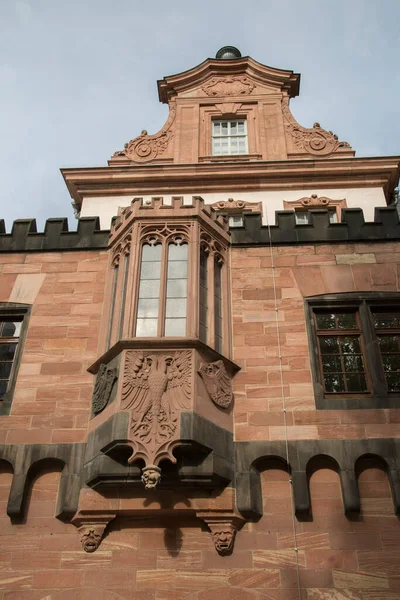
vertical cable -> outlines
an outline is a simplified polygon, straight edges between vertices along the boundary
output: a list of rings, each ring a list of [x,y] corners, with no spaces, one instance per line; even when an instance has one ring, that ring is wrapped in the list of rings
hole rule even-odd
[[[275,271],[271,231],[268,216],[268,211],[266,210],[268,232],[272,272],[274,299],[276,322],[277,342],[280,372],[281,391],[284,421],[285,441],[286,457],[288,468],[290,470],[287,424],[286,402],[283,378],[282,357],[279,324],[279,312],[277,296]],[[293,484],[291,473],[289,471],[289,482],[291,494],[292,514],[292,521],[294,541],[294,546],[296,561],[296,566],[298,590],[298,599],[301,600],[301,591],[300,572],[297,542],[296,522],[295,511]]]

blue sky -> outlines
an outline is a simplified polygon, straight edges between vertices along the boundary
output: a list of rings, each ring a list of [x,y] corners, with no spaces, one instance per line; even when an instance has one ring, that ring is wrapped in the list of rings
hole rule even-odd
[[[134,0],[0,0],[0,166],[1,188],[0,212],[9,231],[14,218],[36,217],[41,229],[46,217],[69,216],[70,229],[75,229],[69,195],[59,171],[60,167],[103,166],[114,151],[145,129],[154,134],[167,118],[168,108],[158,102],[156,79],[191,68],[216,52],[223,45],[236,45],[242,53],[270,66],[302,73],[300,96],[291,102],[292,113],[303,126],[311,126],[316,121],[350,143],[359,156],[400,155],[400,27],[400,0],[299,0],[226,0],[194,2],[178,0],[145,2]]]

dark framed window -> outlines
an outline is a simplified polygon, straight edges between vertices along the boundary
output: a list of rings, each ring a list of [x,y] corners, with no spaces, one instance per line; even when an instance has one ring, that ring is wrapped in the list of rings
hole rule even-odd
[[[29,305],[13,303],[0,303],[0,415],[5,415],[9,414],[20,361],[22,353],[22,348],[26,334],[27,325],[30,309]]]
[[[369,408],[381,408],[400,407],[400,293],[360,293],[327,295],[306,299],[307,322],[316,405],[318,409]]]

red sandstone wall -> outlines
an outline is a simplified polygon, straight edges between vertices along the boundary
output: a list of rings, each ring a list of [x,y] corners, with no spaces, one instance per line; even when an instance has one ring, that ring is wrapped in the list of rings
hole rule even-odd
[[[400,245],[395,243],[370,243],[366,244],[353,244],[302,246],[284,246],[273,248],[284,387],[287,415],[287,439],[308,439],[397,437],[400,433],[400,410],[315,410],[315,405],[310,365],[304,306],[304,297],[320,294],[360,291],[384,291],[395,292],[400,290]],[[279,355],[278,351],[271,248],[265,248],[232,249],[232,273],[234,360],[243,368],[235,378],[235,433],[237,441],[266,440],[283,440],[285,435]]]
[[[374,463],[366,463],[359,477],[362,511],[358,518],[350,521],[343,512],[338,475],[323,467],[311,477],[312,522],[293,521],[287,472],[266,468],[262,474],[264,515],[258,523],[248,523],[238,535],[232,557],[217,556],[209,532],[197,521],[114,521],[96,554],[83,553],[75,527],[53,518],[60,473],[46,469],[32,482],[25,524],[11,524],[5,510],[12,474],[3,470],[0,475],[0,600],[298,600],[298,575],[302,600],[400,600],[400,527],[393,509],[387,477]],[[95,357],[107,254],[98,252],[14,255],[2,258],[1,301],[7,301],[18,273],[42,273],[46,276],[35,301],[11,414],[0,418],[0,443],[72,442],[85,440],[93,379],[85,370]],[[308,344],[305,328],[303,295],[359,290],[398,290],[399,246],[390,244],[274,248],[289,438],[393,437],[399,435],[400,410],[315,411],[308,357]],[[236,440],[284,439],[281,391],[278,367],[270,249],[234,249],[232,253],[233,280],[234,358],[243,367],[236,380]]]
[[[18,282],[17,278],[19,274],[32,275],[33,280],[24,284],[33,285],[36,276],[45,275],[33,304],[27,338],[25,343],[10,415],[0,417],[0,443],[14,444],[25,443],[42,443],[81,442],[85,440],[94,378],[87,371],[88,366],[96,360],[100,318],[102,307],[107,259],[107,251],[77,251],[0,255],[0,303],[9,301]]]

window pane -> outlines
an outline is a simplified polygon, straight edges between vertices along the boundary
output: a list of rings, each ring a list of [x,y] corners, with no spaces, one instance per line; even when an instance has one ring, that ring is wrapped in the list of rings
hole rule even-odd
[[[11,361],[13,360],[17,344],[0,344],[0,361]]]
[[[139,298],[159,298],[160,286],[159,280],[141,280],[139,290]]]
[[[334,375],[325,375],[324,378],[326,392],[333,393],[337,393],[344,392],[345,390],[344,382],[344,378],[342,374],[336,374]]]
[[[188,248],[187,244],[179,244],[181,245],[170,244],[169,247],[169,251],[168,260],[171,261],[180,261],[184,260],[185,261],[187,260],[188,252]]]
[[[396,392],[400,391],[400,372],[396,372],[398,373],[386,373],[386,379],[388,387],[388,391],[391,392]]]
[[[220,135],[221,131],[221,126],[220,122],[213,122],[213,134],[216,135]]]
[[[144,280],[152,280],[150,279],[156,280],[160,279],[161,269],[161,262],[143,262],[141,266],[141,279]]]
[[[362,374],[347,374],[346,377],[347,388],[349,392],[363,392],[367,391],[367,388],[365,376]]]
[[[228,122],[222,122],[221,125],[221,131],[222,135],[228,135]]]
[[[167,318],[165,322],[165,336],[186,336],[186,318]]]
[[[335,329],[335,315],[332,313],[319,313],[321,314],[316,314],[316,317],[317,329],[321,330],[331,329]]]
[[[382,356],[382,360],[385,372],[393,372],[400,371],[400,354],[385,354],[383,355]]]
[[[337,321],[337,325],[338,329],[356,329],[358,328],[356,320],[356,314],[354,313],[337,313],[336,315]]]
[[[340,338],[340,343],[343,354],[360,354],[361,352],[359,338],[355,336],[344,336]]]
[[[330,210],[328,211],[329,217],[329,222],[332,223],[337,223],[337,214],[336,210]]]
[[[158,319],[137,319],[136,334],[137,337],[157,337],[157,331]]]
[[[186,317],[186,299],[171,298],[167,299],[166,306],[166,317]]]
[[[322,354],[338,354],[339,352],[339,348],[338,341],[337,337],[319,337],[320,348]]]
[[[383,336],[378,336],[379,346],[380,344],[380,349],[382,353],[394,353],[399,352],[400,348],[399,349],[399,344],[398,337],[393,335],[385,335]]]
[[[374,315],[374,323],[376,328],[400,328],[400,313],[396,312],[387,313],[383,312],[375,312]]]
[[[245,132],[245,122],[243,121],[239,121],[238,124],[238,133],[240,134],[244,134]]]
[[[138,318],[146,318],[157,317],[158,315],[159,302],[158,298],[156,299],[139,299],[138,306]]]
[[[9,381],[1,381],[0,379],[0,399],[2,399],[7,390],[8,382]]]
[[[187,261],[174,261],[168,263],[168,279],[182,279],[187,278]]]
[[[296,211],[295,216],[295,220],[296,224],[299,224],[304,225],[309,223],[309,213],[305,211],[304,212]]]
[[[346,372],[363,372],[364,370],[362,356],[358,355],[345,355],[343,358],[344,368]]]
[[[0,364],[0,379],[8,379],[11,371],[12,363],[13,362],[3,362],[1,363]]]
[[[142,262],[157,262],[161,261],[161,252],[162,248],[161,244],[152,245],[152,246],[148,244],[144,244],[142,250]]]
[[[340,358],[338,355],[324,355],[322,358],[322,365],[324,373],[335,372],[333,373],[341,372],[342,368]]]
[[[172,279],[167,282],[167,298],[186,298],[187,294],[187,279]]]
[[[5,321],[2,323],[1,330],[1,337],[19,337],[22,323],[22,321]]]
[[[235,121],[231,121],[231,127],[230,134],[232,135],[236,135],[237,133],[237,122]]]

